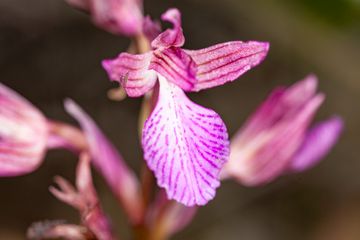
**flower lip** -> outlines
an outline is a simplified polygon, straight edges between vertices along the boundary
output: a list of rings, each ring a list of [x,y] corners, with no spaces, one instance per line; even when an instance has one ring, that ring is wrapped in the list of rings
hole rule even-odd
[[[226,127],[219,115],[212,110],[200,106],[190,101],[179,87],[160,76],[160,91],[157,105],[145,123],[142,136],[142,144],[144,151],[144,157],[150,169],[153,170],[157,179],[158,185],[166,189],[168,198],[173,199],[187,206],[204,205],[209,201],[214,198],[216,188],[220,186],[219,177],[220,169],[227,160],[229,151],[229,143]]]

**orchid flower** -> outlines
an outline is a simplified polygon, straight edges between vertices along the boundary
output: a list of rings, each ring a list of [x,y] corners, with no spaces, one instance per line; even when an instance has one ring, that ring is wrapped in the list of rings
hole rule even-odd
[[[274,90],[254,114],[249,118],[245,124],[235,135],[231,142],[229,162],[228,161],[223,170],[222,175],[224,178],[233,177],[243,184],[251,186],[267,183],[284,173],[302,171],[308,169],[316,163],[329,152],[338,139],[343,127],[343,123],[341,119],[336,116],[318,124],[310,129],[309,126],[316,112],[324,100],[324,94],[320,93],[316,93],[317,85],[317,78],[311,74],[310,76],[288,88],[280,87]]]
[[[134,36],[142,32],[142,28],[143,21],[142,8],[142,0],[66,0],[69,4],[75,7],[89,12],[91,16],[94,23],[98,26],[110,32],[115,34],[119,34],[129,36]]]
[[[87,153],[80,155],[80,159],[78,165],[76,177],[76,189],[66,180],[60,177],[56,177],[55,180],[60,188],[50,187],[52,194],[62,201],[76,208],[80,213],[83,223],[98,239],[105,240],[110,240],[115,239],[111,230],[109,221],[103,212],[95,189],[93,185],[90,166],[90,157]]]
[[[157,79],[159,83],[159,94],[156,106],[145,123],[142,134],[142,145],[144,152],[144,157],[149,167],[155,174],[159,186],[165,188],[169,199],[173,199],[188,206],[199,205],[204,205],[215,196],[215,190],[219,185],[219,173],[222,167],[227,160],[229,152],[229,144],[227,130],[220,116],[214,111],[195,104],[185,96],[184,91],[197,91],[221,85],[234,80],[247,71],[261,62],[267,54],[269,47],[268,43],[251,41],[246,43],[238,41],[224,43],[200,50],[187,50],[181,48],[185,41],[181,26],[181,17],[178,9],[170,9],[162,15],[162,20],[173,23],[173,28],[164,31],[151,42],[153,50],[147,53],[135,55],[122,52],[116,59],[103,61],[103,65],[111,79],[120,83],[130,97],[138,97],[152,90],[156,85]]]
[[[47,121],[43,114],[28,101],[12,90],[0,83],[0,176],[15,176],[25,174],[33,171],[41,164],[47,147],[48,131]]]

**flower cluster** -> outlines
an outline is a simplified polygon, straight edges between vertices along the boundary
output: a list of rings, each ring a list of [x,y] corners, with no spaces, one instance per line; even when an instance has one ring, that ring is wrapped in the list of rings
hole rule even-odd
[[[33,224],[27,235],[32,238],[100,239],[107,240],[115,239],[110,222],[103,210],[92,182],[90,163],[104,178],[121,205],[135,229],[141,229],[151,236],[163,235],[168,236],[180,230],[188,224],[196,212],[195,206],[204,205],[214,197],[216,189],[222,180],[233,178],[243,185],[251,186],[268,183],[283,174],[303,171],[313,166],[330,151],[338,139],[343,127],[342,118],[335,116],[310,128],[313,117],[324,100],[324,94],[316,93],[317,79],[313,74],[289,87],[279,87],[273,91],[230,141],[225,123],[215,111],[192,102],[184,92],[194,92],[222,85],[237,79],[243,74],[263,61],[269,50],[269,43],[254,41],[245,42],[237,41],[222,43],[199,50],[184,49],[185,38],[182,29],[180,11],[172,8],[162,15],[162,20],[169,22],[174,26],[161,32],[159,24],[142,15],[142,2],[138,0],[66,0],[71,4],[88,12],[95,24],[113,33],[136,38],[137,54],[122,52],[114,59],[104,60],[102,64],[110,79],[119,83],[129,97],[144,96],[143,123],[140,134],[144,158],[148,167],[156,177],[158,186],[162,188],[153,202],[149,203],[150,184],[146,184],[146,174],[139,180],[120,154],[88,115],[72,100],[65,100],[65,110],[79,122],[80,128],[48,119],[30,103],[12,90],[0,83],[0,176],[16,176],[34,171],[41,163],[47,150],[53,148],[68,149],[79,156],[75,188],[66,180],[60,177],[54,178],[59,188],[50,187],[51,193],[62,201],[74,207],[80,212],[82,226],[64,223],[59,221]]]

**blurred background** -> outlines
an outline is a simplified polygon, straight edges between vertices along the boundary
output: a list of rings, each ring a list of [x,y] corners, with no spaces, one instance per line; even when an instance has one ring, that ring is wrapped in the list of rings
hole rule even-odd
[[[360,110],[360,0],[254,0],[250,1],[230,0],[183,0],[179,1],[145,0],[145,12],[156,18],[169,7],[177,6],[183,12],[183,26],[186,38],[186,48],[195,49],[230,40],[250,40],[269,41],[271,45],[270,53],[264,63],[247,73],[239,80],[217,88],[189,95],[194,101],[217,111],[226,123],[231,135],[244,123],[247,117],[275,86],[291,84],[312,72],[317,74],[320,80],[320,89],[328,97],[316,118],[323,119],[337,113],[345,119],[346,129],[338,144],[322,163],[306,173],[283,177],[264,187],[246,188],[230,181],[222,184],[214,201],[202,208],[190,227],[173,239],[189,239],[300,240],[360,240]],[[137,133],[137,120],[141,99],[127,99],[121,102],[113,102],[106,98],[106,91],[113,87],[99,63],[102,59],[112,57],[127,49],[129,41],[125,38],[115,36],[96,28],[85,14],[71,8],[62,0],[0,0],[0,81],[22,94],[42,110],[50,118],[76,123],[65,112],[62,104],[64,99],[69,97],[77,101],[94,119],[119,149],[131,167],[138,171],[142,158]],[[35,173],[20,177],[0,179],[0,239],[11,240],[24,239],[27,227],[34,221],[49,219],[63,219],[76,223],[79,219],[76,211],[55,199],[48,191],[55,175],[61,175],[73,180],[77,160],[72,154],[62,151],[50,151],[45,162]],[[94,173],[96,185],[106,210],[112,217],[118,233],[127,240],[130,236],[123,213],[100,177]]]

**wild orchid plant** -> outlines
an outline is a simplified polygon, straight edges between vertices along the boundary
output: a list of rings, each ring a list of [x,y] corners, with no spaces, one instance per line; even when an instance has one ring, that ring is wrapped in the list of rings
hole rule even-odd
[[[342,120],[338,117],[333,117],[309,129],[309,126],[325,95],[316,92],[317,78],[312,75],[288,88],[282,87],[276,88],[229,142],[225,124],[216,112],[196,104],[186,97],[185,92],[194,92],[221,85],[234,80],[261,62],[266,56],[269,49],[269,43],[253,41],[247,42],[236,41],[218,44],[201,50],[189,50],[182,48],[185,41],[181,25],[181,13],[176,9],[170,9],[162,15],[162,20],[171,22],[174,27],[161,32],[160,24],[142,15],[142,4],[140,0],[66,0],[72,5],[89,12],[95,24],[113,33],[132,37],[135,41],[130,53],[122,53],[113,60],[103,60],[103,65],[111,80],[118,82],[123,92],[130,97],[145,96],[140,116],[140,134],[145,162],[140,180],[126,164],[122,157],[93,121],[76,103],[69,99],[65,101],[65,110],[79,122],[80,128],[49,119],[26,100],[4,85],[0,84],[0,176],[15,176],[32,172],[41,164],[47,149],[58,148],[68,149],[79,156],[75,187],[61,177],[54,178],[59,188],[50,187],[51,194],[78,210],[81,217],[81,225],[68,224],[61,221],[40,222],[32,225],[27,236],[34,239],[59,238],[70,239],[94,239],[105,240],[118,239],[113,233],[110,221],[102,208],[92,181],[90,163],[104,178],[126,213],[137,239],[167,239],[190,223],[198,208],[214,198],[221,181],[232,178],[245,185],[252,186],[268,183],[283,174],[306,170],[318,162],[335,144],[343,128]],[[152,172],[155,176],[159,189],[153,197]]]

